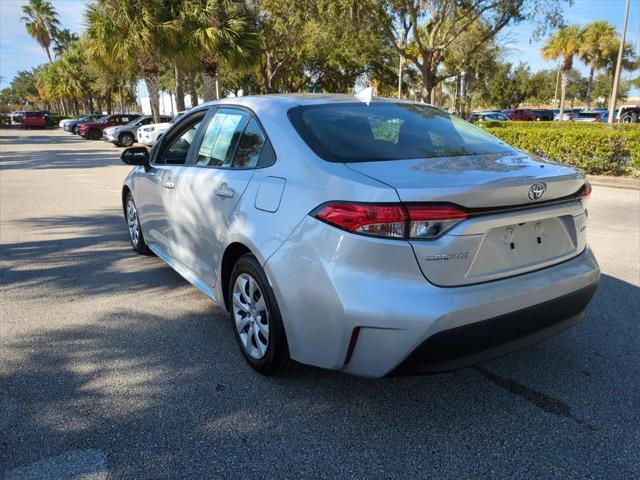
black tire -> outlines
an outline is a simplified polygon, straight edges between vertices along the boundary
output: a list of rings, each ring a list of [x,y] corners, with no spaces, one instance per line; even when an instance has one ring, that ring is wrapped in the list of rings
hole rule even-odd
[[[132,146],[135,141],[134,136],[130,133],[124,133],[119,136],[118,141],[118,146],[127,147],[128,147]]]
[[[628,113],[623,115],[620,120],[623,123],[634,123],[638,121],[637,114],[633,113],[634,112],[630,112]]]
[[[289,351],[285,332],[276,299],[264,271],[255,257],[251,253],[241,257],[236,263],[232,271],[229,284],[227,301],[229,306],[232,326],[239,347],[244,357],[251,367],[261,374],[269,376],[280,372],[286,365],[289,359]],[[247,350],[236,323],[236,315],[234,305],[234,288],[239,277],[246,278],[247,275],[256,281],[258,288],[255,293],[263,294],[267,320],[268,332],[268,340],[266,350],[261,358],[254,358]],[[256,309],[252,317],[257,319],[251,322],[257,324],[264,318],[264,312],[259,312],[258,307],[260,296],[258,296],[256,302]],[[256,346],[256,342],[251,342],[251,347]],[[260,333],[256,335],[262,335],[262,329],[258,328]],[[252,325],[246,327],[250,330]],[[245,338],[249,335],[245,332]]]
[[[144,255],[151,255],[152,253],[146,243],[141,229],[136,206],[131,192],[128,192],[126,198],[124,207],[125,223],[126,221],[130,241],[133,248],[137,253]],[[130,205],[132,206],[135,219],[131,218],[131,213],[129,209]]]
[[[96,129],[91,129],[88,134],[88,138],[91,140],[98,140],[101,138],[102,134],[100,130]]]

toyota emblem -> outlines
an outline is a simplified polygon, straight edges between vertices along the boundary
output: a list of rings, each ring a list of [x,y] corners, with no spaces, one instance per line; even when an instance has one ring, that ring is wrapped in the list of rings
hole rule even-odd
[[[543,183],[535,183],[530,187],[528,195],[528,198],[533,201],[538,200],[540,200],[544,194],[546,190],[546,185]]]

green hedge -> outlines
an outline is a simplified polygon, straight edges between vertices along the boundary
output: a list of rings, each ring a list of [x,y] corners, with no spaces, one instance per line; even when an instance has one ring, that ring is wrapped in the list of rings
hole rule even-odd
[[[590,174],[621,175],[640,176],[640,124],[610,126],[604,123],[550,122],[486,122],[479,125],[493,135],[517,148],[552,160],[577,166]]]
[[[55,126],[57,127],[60,121],[64,119],[72,118],[73,117],[62,115],[51,115],[47,117],[46,116],[47,124],[50,126]]]

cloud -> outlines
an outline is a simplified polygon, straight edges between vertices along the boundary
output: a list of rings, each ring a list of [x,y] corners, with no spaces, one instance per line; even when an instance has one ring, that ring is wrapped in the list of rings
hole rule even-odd
[[[24,23],[20,21],[22,15],[22,6],[26,4],[28,0],[0,0],[0,73],[2,80],[0,87],[6,86],[19,70],[28,70],[47,61],[46,55],[37,42],[26,33]],[[84,29],[84,12],[89,0],[52,0],[60,19],[62,28],[67,28],[76,33],[81,33]]]

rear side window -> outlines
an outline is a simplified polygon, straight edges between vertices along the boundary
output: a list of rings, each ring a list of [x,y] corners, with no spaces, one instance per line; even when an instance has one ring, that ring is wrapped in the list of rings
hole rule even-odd
[[[363,103],[327,104],[295,107],[288,112],[289,118],[297,132],[315,153],[325,160],[335,162],[354,162],[485,154],[514,151],[509,146],[477,127],[431,106],[406,103],[377,102],[369,105]]]
[[[263,132],[255,118],[252,118],[249,122],[240,139],[233,163],[233,168],[255,168],[257,165],[266,140]]]

